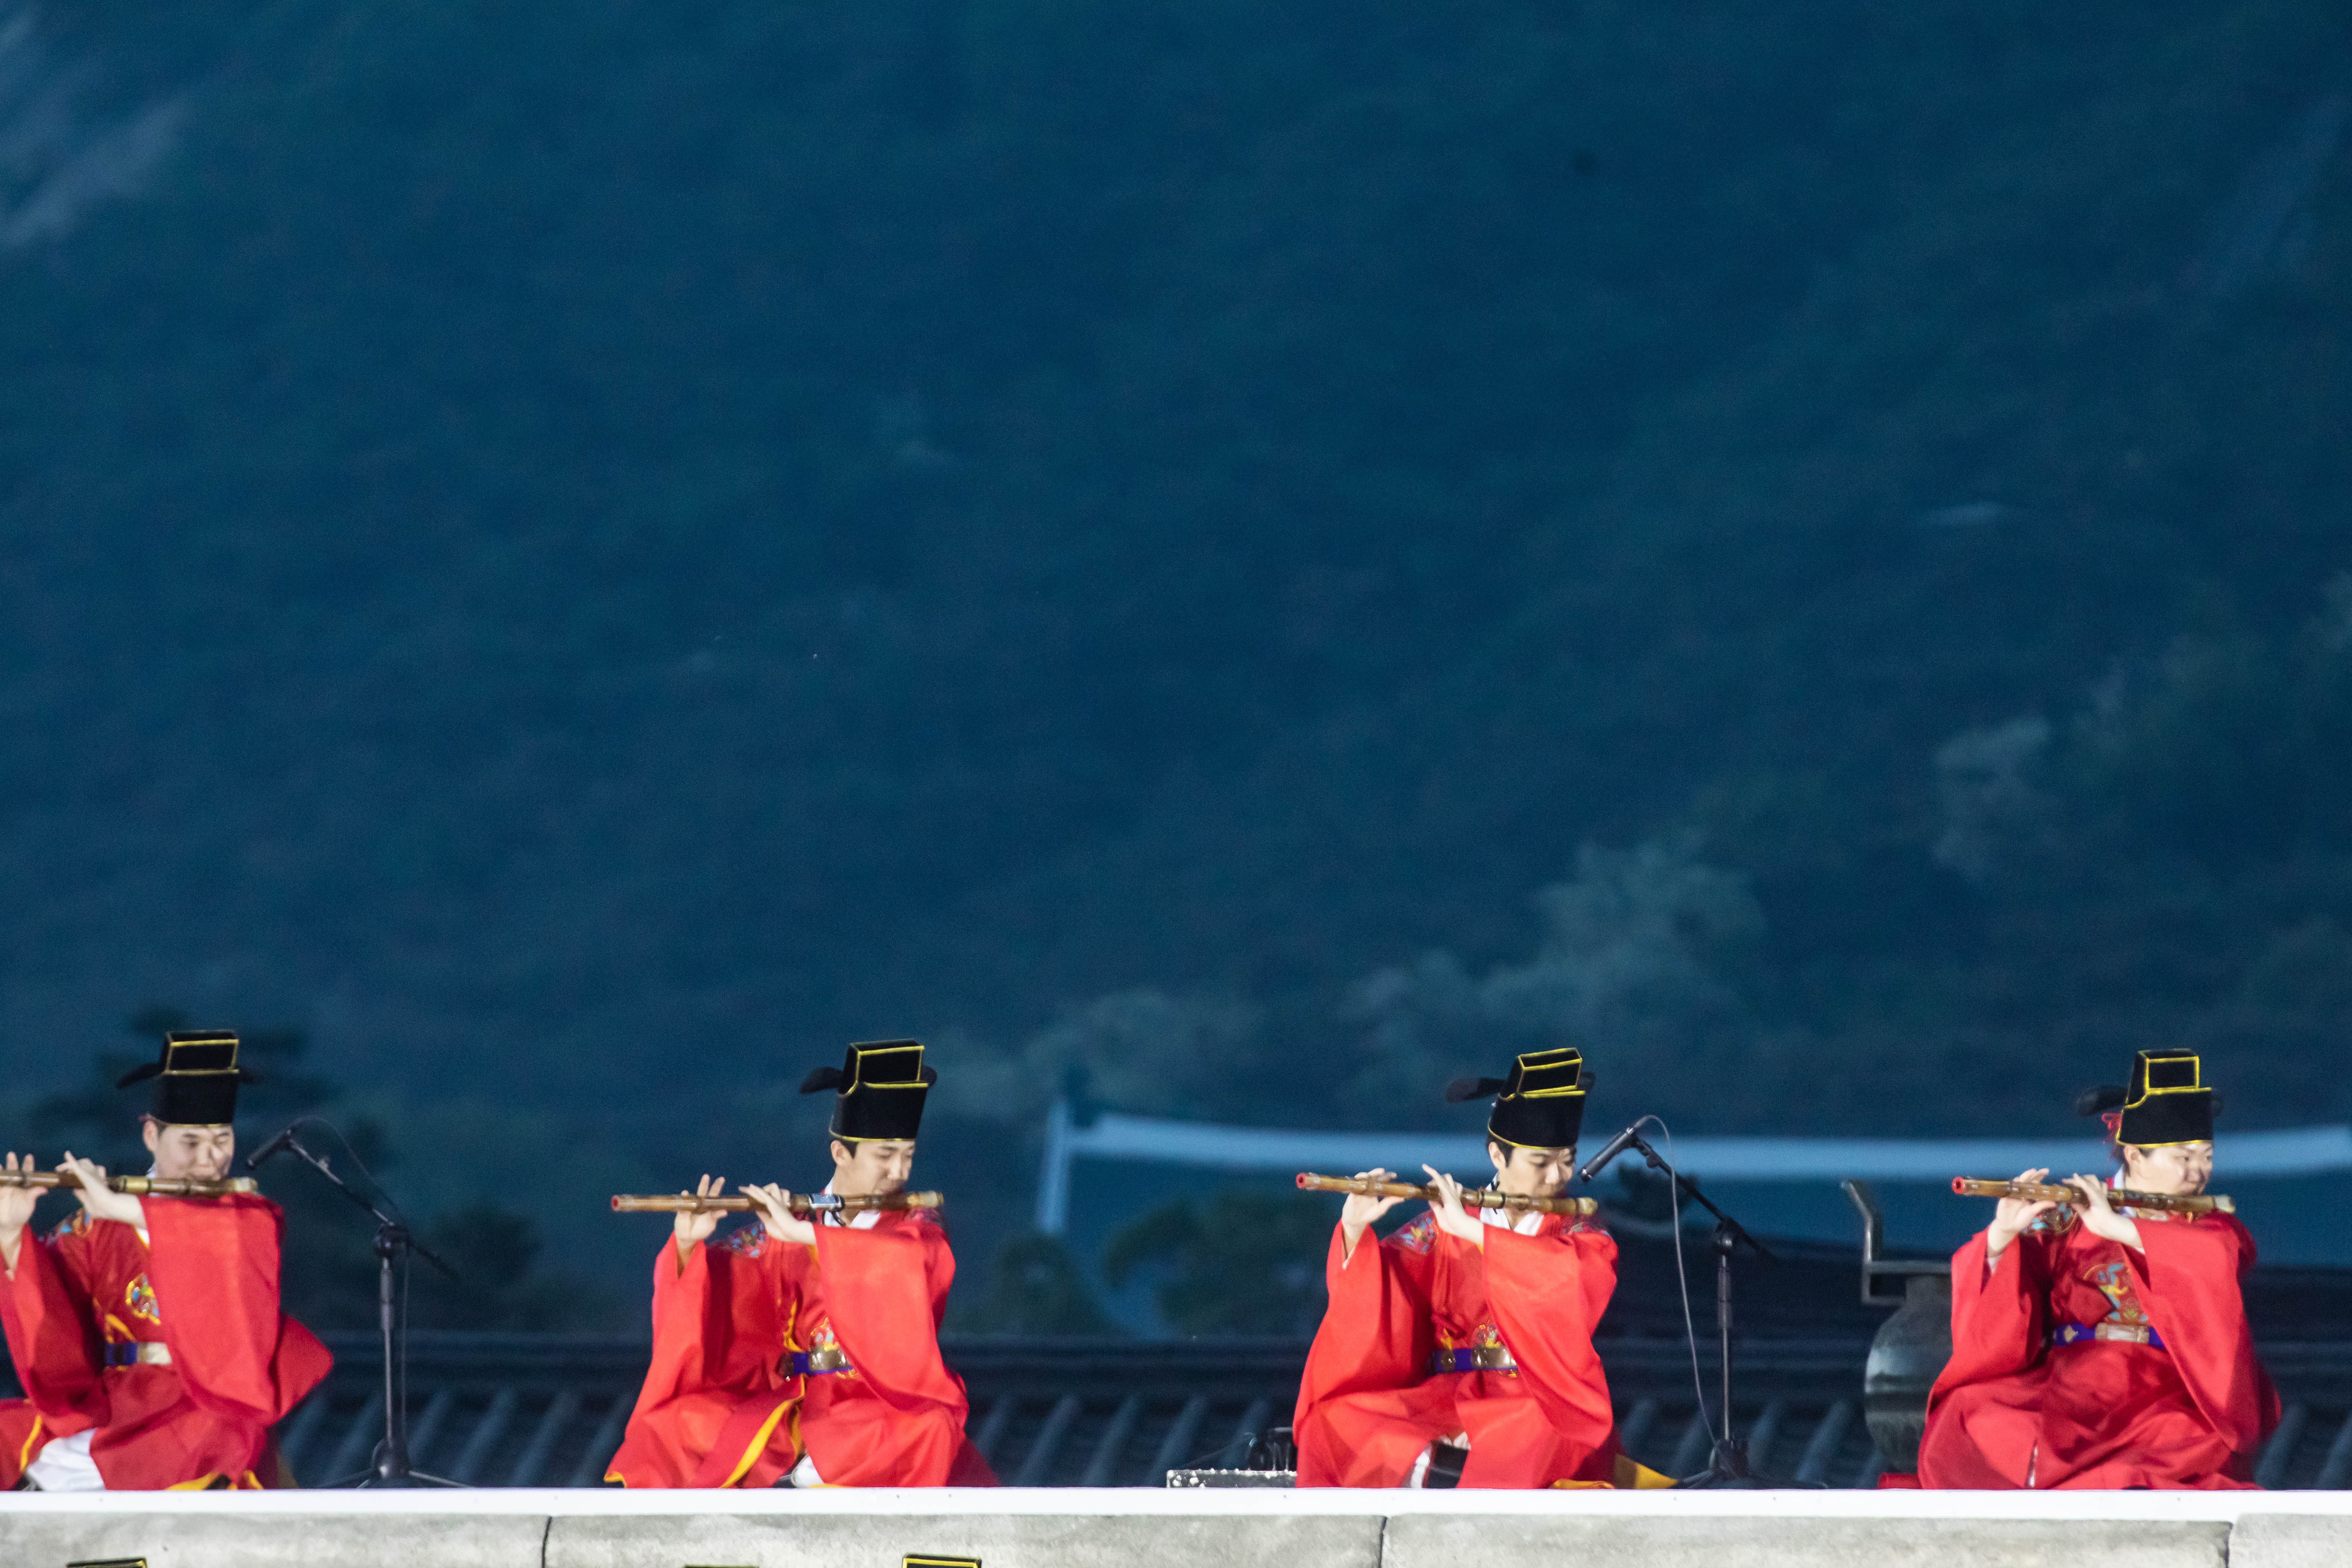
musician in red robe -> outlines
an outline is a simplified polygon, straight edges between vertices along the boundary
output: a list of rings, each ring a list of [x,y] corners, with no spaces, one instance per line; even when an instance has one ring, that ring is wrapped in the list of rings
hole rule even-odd
[[[270,1441],[270,1429],[328,1374],[332,1357],[308,1331],[280,1311],[278,1279],[282,1214],[257,1194],[204,1198],[135,1196],[108,1190],[104,1169],[68,1153],[58,1171],[75,1176],[80,1208],[47,1237],[26,1241],[37,1189],[0,1187],[0,1320],[25,1400],[0,1401],[0,1488],[78,1491],[291,1486]],[[152,1078],[155,1088],[142,1131],[158,1177],[221,1182],[231,1173],[236,1086],[256,1075],[238,1066],[233,1033],[171,1034],[158,1060],[124,1077],[122,1087]],[[10,1152],[6,1169],[34,1169]]]
[[[2254,1243],[2232,1214],[2190,1215],[2116,1205],[2105,1181],[2078,1174],[2067,1182],[2084,1194],[2081,1207],[2004,1198],[1991,1224],[1953,1258],[1953,1356],[1932,1392],[1917,1468],[1920,1486],[1950,1489],[2249,1489],[2258,1447],[2280,1419],[2279,1400],[2255,1353],[2241,1296],[2241,1279],[2255,1261]],[[2077,1104],[2083,1115],[2104,1112],[2122,1163],[2116,1184],[2130,1192],[2191,1196],[2206,1189],[2213,1161],[2212,1122],[2219,1098],[2202,1084],[2200,1058],[2183,1049],[2139,1052],[2126,1088],[2092,1089]]]
[[[654,1349],[647,1376],[607,1479],[634,1488],[992,1485],[994,1478],[963,1435],[968,1403],[963,1383],[944,1365],[936,1338],[955,1266],[937,1218],[925,1211],[792,1214],[783,1188],[741,1186],[763,1217],[714,1243],[716,1213],[681,1213],[655,1266]],[[841,1196],[902,1192],[909,1180],[924,1098],[937,1076],[917,1041],[853,1044],[843,1068],[813,1071],[801,1092],[837,1089],[829,1142],[835,1175],[824,1194]],[[715,1196],[724,1184],[705,1175],[696,1192]]]
[[[1607,1384],[1591,1335],[1614,1290],[1616,1246],[1591,1220],[1491,1209],[1465,1212],[1458,1182],[1424,1166],[1442,1195],[1421,1218],[1367,1246],[1368,1226],[1402,1199],[1349,1196],[1326,1256],[1328,1305],[1307,1359],[1294,1420],[1298,1486],[1543,1488],[1558,1484],[1633,1485],[1653,1475],[1620,1458]],[[1496,1187],[1506,1193],[1556,1197],[1570,1177],[1590,1076],[1575,1048],[1520,1055],[1507,1079],[1458,1079],[1446,1092],[1453,1102],[1496,1093],[1486,1131]]]

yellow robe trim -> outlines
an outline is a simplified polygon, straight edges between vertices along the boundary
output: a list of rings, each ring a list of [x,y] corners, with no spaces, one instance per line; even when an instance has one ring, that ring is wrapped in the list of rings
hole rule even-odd
[[[767,1445],[776,1427],[799,1404],[798,1396],[780,1402],[762,1425],[731,1472],[721,1486],[734,1488],[752,1467]]]
[[[248,1470],[234,1478],[225,1473],[212,1472],[190,1480],[171,1484],[163,1489],[169,1490],[265,1489],[255,1472]]]

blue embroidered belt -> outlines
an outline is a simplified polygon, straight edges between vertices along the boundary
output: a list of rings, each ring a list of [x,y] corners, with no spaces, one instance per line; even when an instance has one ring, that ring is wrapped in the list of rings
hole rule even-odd
[[[2107,1322],[2095,1324],[2067,1322],[2053,1326],[2047,1337],[2047,1343],[2053,1348],[2094,1342],[2137,1343],[2166,1348],[2154,1326]]]
[[[107,1368],[122,1368],[140,1364],[170,1365],[172,1359],[168,1344],[159,1342],[108,1342],[101,1347],[102,1365]]]
[[[1475,1371],[1516,1372],[1517,1364],[1507,1347],[1499,1345],[1484,1346],[1436,1350],[1431,1358],[1430,1371],[1433,1375]]]
[[[823,1347],[812,1352],[793,1352],[789,1355],[793,1375],[805,1376],[851,1372],[855,1371],[845,1352],[835,1347]]]

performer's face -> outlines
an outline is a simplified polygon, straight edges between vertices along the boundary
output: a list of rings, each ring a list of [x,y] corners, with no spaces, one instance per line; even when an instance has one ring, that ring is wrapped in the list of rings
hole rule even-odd
[[[2123,1146],[2125,1185],[2131,1190],[2168,1195],[2195,1195],[2204,1191],[2211,1176],[2213,1143],[2200,1142],[2152,1147]]]
[[[1558,1195],[1570,1181],[1575,1163],[1575,1147],[1555,1148],[1510,1147],[1489,1142],[1488,1153],[1496,1173],[1496,1186],[1500,1191],[1517,1195],[1550,1197]]]
[[[864,1140],[851,1144],[835,1139],[830,1146],[836,1171],[832,1188],[839,1195],[895,1193],[904,1190],[911,1176],[916,1143],[912,1141]]]
[[[156,1175],[165,1178],[217,1181],[228,1178],[235,1150],[234,1130],[226,1126],[198,1126],[161,1123],[150,1118],[142,1123],[142,1140],[153,1158]]]

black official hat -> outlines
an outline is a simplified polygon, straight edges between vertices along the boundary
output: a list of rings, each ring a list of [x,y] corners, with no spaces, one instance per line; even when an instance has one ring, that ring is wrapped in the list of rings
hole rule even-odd
[[[800,1086],[803,1095],[832,1089],[838,1091],[830,1128],[832,1135],[845,1142],[916,1139],[929,1088],[938,1080],[936,1070],[923,1064],[923,1045],[914,1040],[852,1043],[842,1068],[821,1068],[812,1071]]]
[[[234,1120],[238,1084],[261,1080],[258,1073],[238,1065],[238,1037],[232,1031],[205,1031],[167,1034],[157,1061],[142,1065],[117,1080],[118,1089],[153,1079],[151,1112],[156,1121],[168,1125],[226,1126]]]
[[[2120,1110],[2116,1124],[2116,1141],[2122,1144],[2150,1147],[2212,1141],[2214,1117],[2222,1105],[2220,1094],[2201,1084],[2201,1060],[2196,1053],[2181,1048],[2138,1052],[2134,1061],[2128,1087],[2099,1086],[2077,1097],[2076,1112],[2085,1116]]]
[[[1587,1091],[1594,1081],[1591,1074],[1583,1070],[1580,1051],[1572,1047],[1523,1054],[1517,1058],[1507,1079],[1467,1078],[1453,1080],[1444,1098],[1453,1104],[1496,1093],[1487,1126],[1489,1138],[1511,1147],[1557,1148],[1572,1146],[1578,1142]]]

